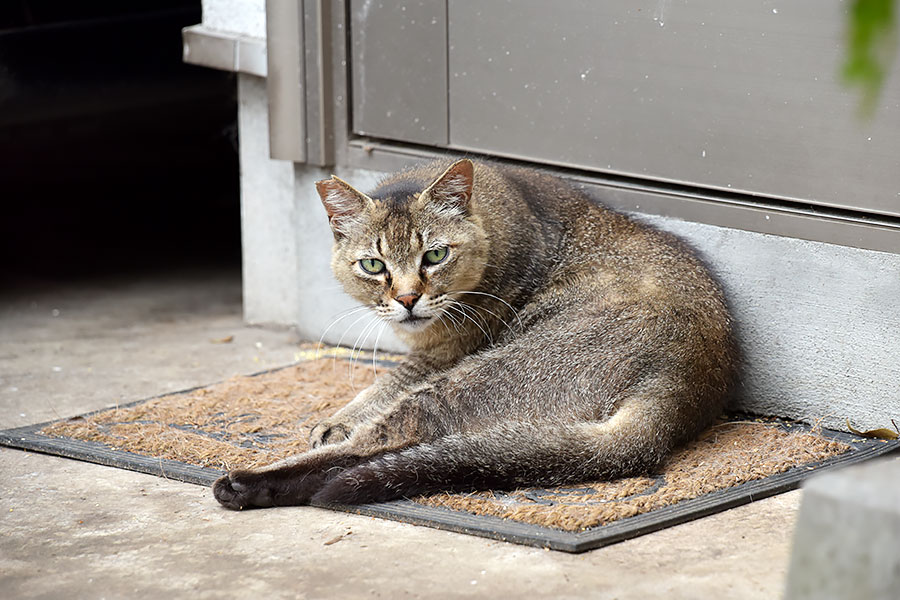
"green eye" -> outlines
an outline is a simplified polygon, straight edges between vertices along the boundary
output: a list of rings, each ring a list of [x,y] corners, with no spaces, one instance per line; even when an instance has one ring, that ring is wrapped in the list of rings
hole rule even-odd
[[[448,256],[448,247],[445,246],[427,251],[424,255],[424,262],[429,265],[435,265],[442,262]]]
[[[385,270],[385,265],[381,260],[370,258],[369,258],[359,260],[359,264],[363,271],[374,276],[381,273]]]

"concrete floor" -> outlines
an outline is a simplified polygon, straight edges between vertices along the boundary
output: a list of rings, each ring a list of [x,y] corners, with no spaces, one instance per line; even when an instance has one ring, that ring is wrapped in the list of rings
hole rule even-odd
[[[4,598],[238,597],[293,598],[366,598],[488,596],[642,598],[773,598],[781,596],[789,558],[790,542],[800,497],[793,492],[585,554],[568,555],[386,521],[305,507],[235,513],[219,508],[207,489],[151,476],[0,447],[0,589]],[[0,295],[0,429],[63,417],[292,362],[298,341],[291,332],[246,327],[242,323],[238,274],[202,272],[36,289]],[[210,342],[233,334],[231,345]]]

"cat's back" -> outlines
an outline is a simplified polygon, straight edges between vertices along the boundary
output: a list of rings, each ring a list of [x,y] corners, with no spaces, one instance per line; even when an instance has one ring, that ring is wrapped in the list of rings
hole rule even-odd
[[[558,237],[545,247],[554,266],[548,274],[544,295],[558,305],[559,295],[565,295],[599,308],[618,306],[634,316],[652,320],[664,319],[673,324],[697,330],[727,346],[732,345],[730,316],[721,286],[694,249],[679,238],[606,207],[600,199],[554,176],[522,168],[481,165],[488,174],[493,199],[501,197],[505,200],[496,210],[514,212],[517,219],[535,220],[543,224],[544,231]],[[524,245],[532,242],[519,238]],[[498,219],[510,219],[497,214]]]
[[[621,278],[632,271],[646,277],[691,278],[709,279],[708,271],[691,247],[678,238],[608,207],[597,196],[558,177],[526,168],[479,164],[481,173],[483,209],[490,218],[503,221],[507,227],[521,219],[538,221],[560,238],[555,259],[558,265],[579,265],[585,269],[600,267],[615,268]]]

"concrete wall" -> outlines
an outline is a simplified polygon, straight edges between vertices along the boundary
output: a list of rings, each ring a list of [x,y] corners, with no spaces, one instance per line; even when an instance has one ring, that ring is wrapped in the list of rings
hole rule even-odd
[[[804,493],[796,528],[789,574],[784,598],[788,600],[810,600],[852,598],[867,599],[898,598],[900,587],[900,458],[889,458],[815,476],[804,485]]]
[[[246,321],[253,323],[294,323],[300,292],[294,277],[298,266],[298,239],[295,231],[296,209],[294,200],[295,188],[293,163],[269,159],[266,83],[265,79],[239,73],[238,78],[240,158],[241,172],[241,214],[243,265],[244,312]]]
[[[263,39],[266,37],[266,25],[265,0],[201,0],[203,26],[216,31],[235,33]]]

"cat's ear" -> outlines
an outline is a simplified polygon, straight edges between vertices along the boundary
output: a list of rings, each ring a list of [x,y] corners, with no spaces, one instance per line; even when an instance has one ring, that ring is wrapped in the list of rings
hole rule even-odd
[[[462,216],[468,215],[473,186],[474,166],[470,159],[462,159],[452,165],[433,183],[422,193],[421,198],[433,206],[441,213]]]
[[[345,235],[358,221],[366,205],[371,201],[367,196],[336,176],[316,182],[316,188],[327,213],[332,230],[337,235]]]

